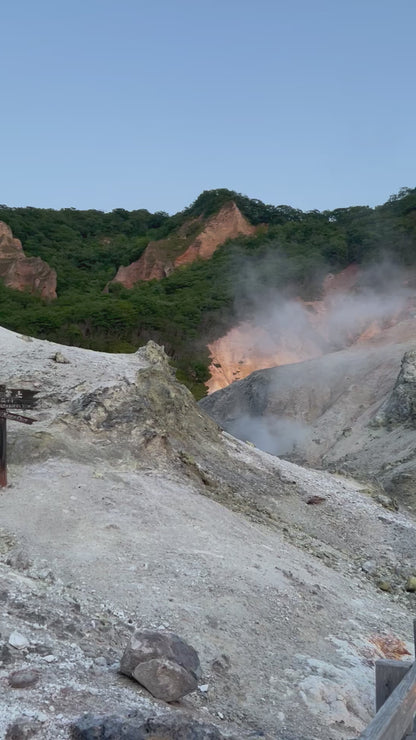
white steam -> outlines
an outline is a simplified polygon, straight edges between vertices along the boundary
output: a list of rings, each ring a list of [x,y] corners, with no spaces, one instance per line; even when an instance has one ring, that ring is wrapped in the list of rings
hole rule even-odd
[[[382,329],[397,320],[403,312],[411,293],[406,284],[408,276],[392,262],[386,259],[379,264],[360,271],[355,284],[346,290],[339,289],[324,291],[320,299],[309,301],[287,296],[287,292],[262,286],[261,278],[255,270],[244,269],[242,279],[237,287],[236,308],[238,314],[253,325],[261,329],[254,349],[260,356],[280,350],[302,348],[306,350],[311,349],[311,357],[346,347],[357,340],[361,334],[371,327]]]
[[[318,300],[306,302],[296,297],[290,297],[281,290],[265,289],[262,281],[265,271],[263,263],[261,275],[245,267],[237,290],[236,307],[244,326],[250,324],[249,340],[242,356],[244,362],[252,366],[256,355],[259,359],[258,368],[291,363],[329,354],[345,348],[358,341],[363,342],[409,315],[409,297],[415,293],[408,288],[408,276],[392,262],[385,259],[380,264],[358,271],[353,280],[343,290],[342,279],[325,290]],[[304,448],[310,435],[308,429],[296,416],[289,418],[255,416],[244,414],[227,425],[228,430],[237,437],[252,442],[258,447],[273,454],[282,455],[293,453],[298,444]],[[338,370],[342,377],[344,370],[341,366]],[[277,260],[274,255],[274,268]]]
[[[288,418],[256,417],[245,414],[234,421],[227,424],[227,431],[238,438],[251,443],[260,449],[277,456],[293,454],[295,452],[297,445],[303,445],[309,438],[310,432],[307,426],[296,420]]]

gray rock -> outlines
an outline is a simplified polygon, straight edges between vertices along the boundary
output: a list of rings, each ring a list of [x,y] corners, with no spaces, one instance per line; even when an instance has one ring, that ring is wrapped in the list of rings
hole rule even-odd
[[[103,667],[107,667],[107,661],[105,657],[103,656],[99,656],[94,659],[94,663],[96,666]]]
[[[12,652],[7,644],[3,644],[0,649],[0,662],[4,665],[14,662],[14,656]]]
[[[62,353],[58,351],[53,355],[51,359],[57,363],[64,364],[70,364],[70,362]]]
[[[363,563],[361,567],[363,571],[371,575],[375,573],[377,569],[377,565],[375,561],[371,560],[368,560]]]
[[[202,723],[192,720],[186,719],[180,716],[171,715],[148,719],[146,725],[146,738],[158,740],[221,740],[225,737],[213,724]],[[234,740],[230,737],[229,740]]]
[[[412,427],[416,427],[416,350],[412,350],[405,353],[403,357],[399,374],[392,392],[386,403],[379,410],[373,422],[377,425],[385,425],[391,427],[401,423],[406,423]]]
[[[201,669],[198,655],[194,648],[177,635],[171,632],[143,630],[135,632],[131,637],[122,657],[120,667],[120,672],[130,677],[133,677],[133,670],[141,663],[155,659],[163,658],[172,661],[180,666],[197,678],[201,677]]]
[[[386,580],[379,580],[377,583],[379,589],[385,592],[392,592],[392,586],[390,582]]]
[[[212,669],[216,672],[222,674],[228,673],[231,666],[231,662],[230,657],[226,654],[222,653],[214,659],[211,665]]]
[[[52,654],[47,654],[43,656],[42,657],[42,658],[45,662],[50,663],[52,663],[56,661],[58,659]]]
[[[20,571],[24,571],[29,569],[32,564],[32,562],[28,554],[25,550],[21,549],[13,549],[9,554],[7,558],[6,563],[16,570]]]
[[[164,658],[156,658],[154,659],[140,663],[133,671],[133,677],[143,686],[156,698],[169,702],[177,701],[180,698],[197,689],[197,681],[194,675],[181,666],[171,660]]]
[[[43,727],[42,723],[28,718],[22,717],[13,722],[7,729],[5,737],[5,740],[27,740],[39,734]]]
[[[387,493],[395,497],[402,505],[416,511],[416,469],[415,460],[411,459],[406,464],[402,465],[383,476],[383,485]]]
[[[378,494],[374,496],[374,500],[382,506],[387,509],[393,511],[397,511],[399,508],[397,503],[394,498],[382,494]]]
[[[11,646],[19,650],[23,649],[29,646],[29,640],[23,635],[14,630],[10,635],[8,641]]]
[[[414,576],[410,576],[407,580],[406,587],[406,591],[411,592],[416,592],[416,576],[412,575]]]
[[[103,737],[107,740],[156,740],[222,740],[225,736],[213,725],[191,720],[175,714],[145,719],[139,715],[133,717],[123,718],[115,715],[109,716],[96,716],[89,714],[77,719],[71,726],[71,740],[98,740]]]
[[[35,685],[38,682],[40,675],[38,670],[29,668],[19,670],[15,671],[8,676],[8,681],[11,687],[16,688],[27,688]]]
[[[109,740],[141,740],[149,739],[143,728],[143,720],[139,719],[131,721],[114,715],[108,716],[97,716],[88,714],[74,721],[71,726],[71,736],[72,740],[98,740],[102,738]]]

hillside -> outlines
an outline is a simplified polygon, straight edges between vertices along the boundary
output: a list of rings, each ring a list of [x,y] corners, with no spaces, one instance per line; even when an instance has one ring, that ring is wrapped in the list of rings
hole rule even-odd
[[[381,330],[350,347],[306,361],[258,371],[201,401],[201,406],[224,428],[242,439],[251,441],[262,449],[313,467],[350,474],[377,484],[380,492],[387,491],[401,507],[416,512],[416,445],[414,408],[416,403],[414,378],[416,374],[415,351],[416,322],[413,311],[392,326]]]
[[[10,329],[64,343],[104,351],[133,351],[152,338],[163,344],[190,388],[199,397],[207,391],[204,384],[210,377],[210,346],[242,322],[252,322],[256,315],[279,296],[299,298],[306,302],[321,298],[323,277],[353,264],[379,263],[387,252],[397,265],[414,265],[416,250],[416,190],[403,189],[386,203],[373,209],[366,206],[307,213],[285,206],[271,206],[227,190],[206,191],[190,206],[174,216],[140,210],[129,212],[119,209],[107,214],[98,211],[52,210],[0,207],[0,218],[21,242],[28,258],[40,258],[57,272],[57,299],[47,305],[37,296],[11,289],[0,283],[0,321]],[[215,221],[227,208],[239,213],[237,226],[225,230],[217,239],[208,239]],[[132,279],[130,290],[112,281],[131,265],[140,265],[139,281]],[[156,263],[160,280],[148,280]],[[234,237],[242,231],[247,235]]]
[[[217,248],[230,239],[255,234],[255,229],[241,213],[234,201],[229,201],[223,205],[217,213],[205,219],[201,216],[197,218],[186,220],[176,232],[163,240],[149,242],[141,257],[136,261],[126,267],[120,267],[112,283],[119,283],[128,288],[132,288],[137,282],[155,279],[162,279],[170,274],[180,266],[192,264],[198,259],[206,260],[212,257]]]
[[[40,391],[34,426],[9,423],[9,487],[1,492],[0,564],[2,612],[0,669],[5,702],[0,713],[0,734],[21,716],[43,740],[70,740],[70,727],[84,711],[92,714],[103,733],[102,715],[115,714],[118,725],[147,722],[159,728],[156,737],[185,739],[350,740],[368,723],[373,711],[375,658],[403,656],[411,646],[415,594],[405,590],[408,578],[416,573],[414,518],[382,507],[364,487],[348,477],[308,470],[260,451],[223,433],[195,403],[190,393],[175,380],[164,352],[151,342],[136,353],[112,355],[32,339],[0,328],[1,382]],[[172,705],[152,698],[142,687],[118,673],[121,652],[134,627],[176,631],[198,650],[202,666],[201,689]],[[11,688],[8,676],[23,667],[37,671],[37,684],[24,689]],[[19,650],[9,643],[14,631],[27,641]],[[55,362],[59,351],[68,362]]]
[[[359,289],[365,273],[355,263],[335,274],[331,273],[326,275],[317,291],[319,299],[307,302],[299,297],[285,299],[283,293],[277,292],[263,298],[258,285],[259,296],[250,291],[256,305],[250,320],[240,321],[225,334],[209,344],[211,363],[209,368],[211,377],[206,385],[210,392],[223,388],[259,369],[295,363],[321,355],[360,340],[363,334],[371,328],[374,333],[381,324],[395,319],[405,307],[404,290],[397,290],[397,294],[381,295],[371,294]]]

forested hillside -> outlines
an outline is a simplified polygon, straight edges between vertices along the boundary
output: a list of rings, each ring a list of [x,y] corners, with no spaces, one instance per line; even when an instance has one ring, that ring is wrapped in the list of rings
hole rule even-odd
[[[201,395],[208,372],[207,344],[235,323],[235,297],[241,274],[252,268],[261,290],[276,289],[291,291],[306,298],[315,297],[324,271],[340,269],[354,262],[362,263],[374,261],[387,254],[400,264],[411,265],[416,262],[416,189],[404,188],[386,203],[373,209],[363,206],[320,212],[303,212],[287,206],[270,206],[225,189],[205,192],[187,209],[171,217],[162,211],[152,214],[145,210],[128,211],[117,209],[111,212],[43,209],[0,206],[0,219],[9,225],[28,256],[39,256],[58,272],[57,299],[49,304],[34,296],[0,286],[0,324],[7,328],[38,337],[105,351],[133,351],[150,338],[164,344],[183,378],[197,395]],[[208,217],[233,200],[247,219],[259,228],[254,236],[238,238],[225,244],[208,260],[185,265],[160,281],[141,282],[129,290],[112,283],[107,294],[102,291],[120,267],[138,259],[150,241],[168,238],[189,219]]]

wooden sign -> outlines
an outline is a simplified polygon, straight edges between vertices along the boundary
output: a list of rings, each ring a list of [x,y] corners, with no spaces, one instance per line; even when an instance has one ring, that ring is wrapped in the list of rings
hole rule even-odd
[[[33,408],[36,403],[36,397],[37,392],[26,389],[15,389],[7,388],[3,385],[0,385],[0,408],[7,408],[26,409]]]
[[[37,420],[20,414],[12,413],[11,410],[21,410],[34,408],[36,401],[36,397],[37,391],[33,391],[26,389],[7,388],[5,385],[0,385],[0,487],[7,487],[7,420],[14,421],[30,425]]]
[[[21,414],[10,413],[7,409],[0,408],[0,419],[7,419],[19,422],[30,425],[36,421],[35,419],[20,415]]]

